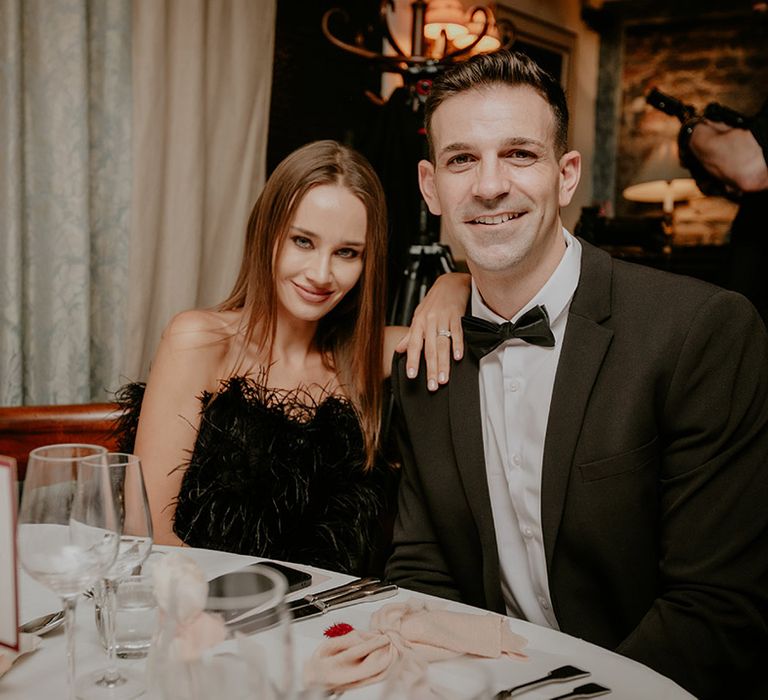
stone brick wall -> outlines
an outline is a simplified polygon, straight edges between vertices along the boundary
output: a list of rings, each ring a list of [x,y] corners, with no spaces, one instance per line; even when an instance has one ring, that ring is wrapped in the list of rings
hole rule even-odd
[[[625,25],[622,85],[621,115],[616,173],[616,212],[620,215],[640,215],[658,212],[658,207],[628,202],[621,195],[622,190],[631,183],[654,148],[664,139],[675,140],[680,126],[677,120],[647,105],[645,96],[652,86],[702,110],[709,101],[715,101],[746,114],[754,114],[768,95],[768,19],[755,13],[746,13],[739,16],[717,16],[664,20],[657,17],[645,22],[636,20]],[[730,201],[716,198],[706,198],[679,204],[675,210],[675,244],[721,243],[726,240],[727,232],[737,207]]]

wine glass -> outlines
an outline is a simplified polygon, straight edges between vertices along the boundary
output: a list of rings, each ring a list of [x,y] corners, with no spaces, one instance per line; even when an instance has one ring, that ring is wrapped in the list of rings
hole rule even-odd
[[[84,457],[106,454],[106,448],[85,444],[59,444],[37,448],[30,453],[18,516],[17,543],[20,562],[29,575],[59,595],[62,600],[65,616],[67,673],[70,700],[75,699],[75,611],[78,597],[108,571],[117,556],[120,530],[108,471],[101,466],[82,461]]]
[[[84,464],[100,466],[108,472],[121,530],[118,553],[114,562],[95,587],[94,596],[99,633],[103,638],[107,650],[108,666],[77,680],[77,693],[79,698],[86,700],[105,698],[112,700],[128,700],[144,693],[146,686],[143,675],[134,669],[119,670],[116,663],[117,648],[115,623],[117,615],[116,604],[117,589],[123,579],[129,576],[145,562],[152,548],[152,523],[140,460],[137,455],[122,453],[109,453],[89,457],[83,460]]]
[[[267,567],[256,564],[218,577],[209,583],[207,600],[202,614],[226,627],[221,634],[223,640],[205,651],[200,658],[190,661],[180,657],[171,647],[177,625],[188,626],[189,620],[180,619],[185,582],[179,577],[166,591],[167,601],[158,601],[165,614],[164,623],[149,671],[151,684],[163,700],[201,700],[213,697],[224,697],[230,700],[292,700],[295,696],[295,675],[290,616],[284,601],[288,583],[283,575]],[[170,563],[166,558],[158,567]]]

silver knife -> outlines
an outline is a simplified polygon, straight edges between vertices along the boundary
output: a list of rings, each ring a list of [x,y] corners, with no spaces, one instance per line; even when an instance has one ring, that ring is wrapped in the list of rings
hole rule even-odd
[[[359,578],[344,584],[312,594],[308,594],[287,604],[290,610],[302,607],[306,604],[319,600],[325,600],[339,596],[375,584],[381,583],[380,578],[371,577]]]
[[[388,598],[397,594],[398,588],[396,584],[378,582],[370,584],[366,587],[351,591],[342,595],[324,600],[308,601],[294,601],[302,604],[291,609],[292,621],[318,616],[335,609],[364,602],[369,602]],[[273,611],[266,612],[242,619],[227,625],[232,630],[245,634],[260,631],[274,627],[277,622]]]
[[[610,689],[599,684],[593,683],[588,683],[577,687],[567,694],[559,695],[551,700],[563,700],[567,699],[572,700],[586,698],[591,698],[610,693]]]
[[[397,595],[398,589],[397,584],[377,582],[349,592],[345,594],[323,599],[307,602],[301,606],[294,607],[290,611],[294,621],[324,614],[327,611],[359,603],[385,599]]]
[[[312,594],[308,594],[287,604],[287,608],[291,611],[304,606],[309,602],[320,600],[327,600],[371,585],[380,583],[380,579],[371,577],[357,579],[341,585]],[[214,611],[223,617],[226,624],[230,627],[264,618],[264,614],[238,608],[231,610],[218,610]],[[248,571],[248,567],[240,571]],[[224,579],[225,575],[218,579]]]

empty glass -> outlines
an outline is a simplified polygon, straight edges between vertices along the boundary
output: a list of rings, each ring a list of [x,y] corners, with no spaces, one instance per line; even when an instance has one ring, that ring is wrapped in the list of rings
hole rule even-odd
[[[121,580],[115,592],[114,636],[109,639],[102,609],[95,605],[96,621],[100,640],[105,650],[120,658],[134,659],[146,657],[157,626],[158,610],[153,588],[153,578],[151,574],[144,573],[126,577]],[[124,677],[123,673],[118,676]]]
[[[108,471],[102,465],[84,462],[85,457],[106,454],[104,447],[82,444],[60,444],[37,448],[30,453],[19,512],[17,538],[19,559],[24,569],[35,579],[61,596],[65,615],[67,672],[69,698],[75,699],[74,617],[77,599],[108,571],[117,554],[120,530]]]
[[[119,670],[116,664],[117,651],[115,629],[117,612],[116,599],[123,581],[141,566],[149,555],[152,545],[152,522],[139,458],[135,455],[122,453],[109,453],[86,458],[83,463],[99,466],[108,472],[121,530],[119,549],[116,559],[94,589],[94,599],[100,634],[105,638],[108,657],[108,666],[79,679],[77,683],[77,695],[84,700],[129,700],[143,694],[146,689],[144,675],[135,669]],[[129,610],[123,610],[123,616],[131,614],[135,620],[142,616],[147,619],[154,613],[154,605],[148,607],[145,602],[131,605]],[[150,584],[145,582],[147,587],[146,593],[151,596]]]

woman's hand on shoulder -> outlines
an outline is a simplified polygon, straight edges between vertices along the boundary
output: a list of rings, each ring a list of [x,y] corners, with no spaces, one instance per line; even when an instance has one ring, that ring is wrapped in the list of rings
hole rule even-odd
[[[406,352],[406,373],[409,378],[415,378],[418,374],[420,359],[423,350],[426,367],[427,386],[430,391],[436,391],[440,385],[447,383],[450,375],[451,351],[455,360],[460,360],[464,353],[463,333],[460,319],[465,313],[470,293],[470,275],[465,273],[446,273],[438,277],[424,298],[416,308],[410,327],[394,349],[399,353]]]

